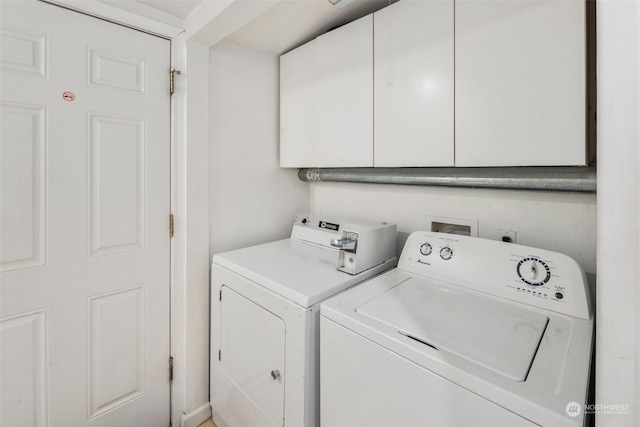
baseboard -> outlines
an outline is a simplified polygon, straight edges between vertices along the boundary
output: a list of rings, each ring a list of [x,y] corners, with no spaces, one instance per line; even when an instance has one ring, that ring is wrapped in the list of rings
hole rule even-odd
[[[196,427],[211,417],[211,408],[209,402],[206,403],[195,410],[187,414],[183,414],[181,418],[181,427]]]
[[[213,409],[212,410],[212,419],[216,426],[219,427],[227,427],[227,425]]]

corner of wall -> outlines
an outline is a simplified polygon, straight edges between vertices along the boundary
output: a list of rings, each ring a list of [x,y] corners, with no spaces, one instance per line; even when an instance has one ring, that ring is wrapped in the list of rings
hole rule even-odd
[[[640,296],[638,281],[640,274],[640,149],[638,143],[640,139],[640,46],[640,6],[639,2],[614,1],[597,2],[598,137],[598,242],[598,275],[596,319],[596,404],[606,408],[599,412],[596,406],[596,421],[597,425],[637,426],[640,422]],[[607,410],[605,405],[616,405],[616,410]]]

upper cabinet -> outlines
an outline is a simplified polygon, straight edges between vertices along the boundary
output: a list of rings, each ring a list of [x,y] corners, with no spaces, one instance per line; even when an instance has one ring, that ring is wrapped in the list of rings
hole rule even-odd
[[[400,1],[374,14],[374,94],[375,98],[374,117],[374,166],[389,167],[416,166],[454,166],[454,1]]]
[[[500,1],[467,0],[455,2],[455,166],[537,166],[584,165],[586,161],[586,112],[585,3],[581,1]]]
[[[280,57],[280,167],[302,167],[314,165],[316,158],[316,137],[318,125],[317,114],[317,89],[316,39]]]
[[[281,57],[281,115],[280,120],[281,166],[286,167],[552,166],[585,165],[587,160],[586,135],[586,31],[585,2],[580,0],[430,0],[414,1],[404,0],[323,35]]]
[[[280,107],[280,166],[285,167],[356,167],[373,166],[373,16],[369,15],[322,35],[297,49],[281,56]]]

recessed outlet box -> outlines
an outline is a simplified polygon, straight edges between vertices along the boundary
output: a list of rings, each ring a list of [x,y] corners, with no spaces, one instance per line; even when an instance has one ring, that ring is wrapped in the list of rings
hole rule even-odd
[[[478,237],[478,221],[465,219],[433,216],[427,216],[426,228],[429,231],[470,236],[474,237]]]
[[[498,239],[504,242],[511,243],[517,243],[517,232],[515,231],[510,230],[498,229],[497,231],[499,236]]]

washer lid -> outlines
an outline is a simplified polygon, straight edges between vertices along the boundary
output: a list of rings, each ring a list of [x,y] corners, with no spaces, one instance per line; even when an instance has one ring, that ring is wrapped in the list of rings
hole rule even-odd
[[[451,286],[435,283],[412,277],[361,305],[356,310],[361,314],[389,325],[402,334],[439,350],[452,353],[516,381],[525,380],[548,322],[548,317],[538,313]]]

